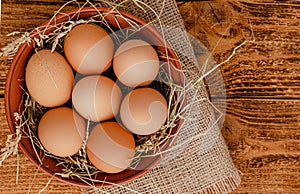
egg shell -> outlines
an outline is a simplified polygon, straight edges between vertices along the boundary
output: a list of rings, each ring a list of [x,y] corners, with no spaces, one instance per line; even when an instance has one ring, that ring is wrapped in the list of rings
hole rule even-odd
[[[122,96],[121,90],[117,84],[110,79],[104,76],[86,76],[77,82],[74,87],[72,94],[72,102],[74,107],[78,112],[82,116],[87,119],[93,121],[98,122],[110,119],[114,117],[119,111],[119,107],[121,102]]]
[[[86,127],[85,120],[70,108],[66,107],[60,107],[58,108],[51,109],[44,114],[41,119],[38,126],[38,136],[44,148],[48,151],[54,155],[61,157],[65,157],[73,155],[77,153],[81,148],[83,144],[83,140],[85,139]]]
[[[116,75],[120,82],[130,87],[145,86],[151,83],[156,77],[158,73],[159,69],[159,58],[154,48],[148,43],[142,40],[129,40],[125,42],[116,50],[113,61],[113,68]]]
[[[70,98],[73,85],[74,81],[74,77],[72,69],[68,63],[62,55],[55,51],[53,52],[45,49],[37,52],[30,58],[26,68],[25,79],[28,90],[31,96],[40,104],[47,107],[53,107],[61,105],[67,102]]]
[[[162,94],[161,94],[156,90],[151,88],[145,87],[147,88],[138,88],[133,90],[125,96],[122,102],[120,109],[120,117],[122,122],[127,129],[133,133],[140,135],[148,135],[153,133],[159,130],[163,125],[166,121],[168,115],[167,104],[165,99]]]
[[[104,122],[97,125],[93,128],[88,139],[86,147],[87,149],[87,155],[92,164],[101,171],[109,173],[117,173],[122,171],[129,167],[131,163],[135,153],[135,143],[133,135],[129,132],[123,128],[116,122],[112,121],[107,121],[109,122]]]
[[[69,62],[76,71],[82,74],[99,74],[103,72],[108,69],[111,64],[113,56],[114,50],[114,44],[111,38],[107,32],[102,28],[94,24],[81,24],[74,27],[68,34],[64,41],[64,51],[65,55]]]

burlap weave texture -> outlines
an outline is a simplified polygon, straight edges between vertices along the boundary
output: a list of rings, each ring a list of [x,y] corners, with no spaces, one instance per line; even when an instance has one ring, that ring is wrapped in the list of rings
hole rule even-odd
[[[123,185],[140,193],[227,193],[235,189],[240,184],[240,178],[237,170],[234,165],[230,156],[226,145],[220,132],[220,127],[216,123],[216,116],[208,100],[198,101],[192,106],[189,112],[190,119],[186,120],[181,129],[174,146],[181,145],[172,150],[161,162],[158,166],[140,178]],[[185,31],[184,24],[174,0],[167,0],[163,1],[157,0],[145,0],[140,3],[132,1],[127,2],[117,7],[137,16],[152,24],[159,25],[158,30],[163,33],[165,38],[177,53],[182,62],[185,73],[186,79],[193,82],[202,76],[197,63],[197,59],[195,55],[188,36]],[[208,95],[202,81],[196,84],[197,91],[190,91],[187,95],[188,104],[197,99],[208,99]],[[111,187],[103,190],[113,193],[128,193],[128,190],[117,187]],[[117,1],[110,1],[115,3]]]

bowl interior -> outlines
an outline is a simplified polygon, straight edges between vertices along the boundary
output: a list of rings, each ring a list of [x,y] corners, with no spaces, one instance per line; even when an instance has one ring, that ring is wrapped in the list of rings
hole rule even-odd
[[[30,44],[23,44],[18,51],[13,61],[7,78],[5,94],[5,106],[7,119],[12,133],[15,133],[15,125],[14,112],[22,112],[22,108],[21,104],[24,91],[21,89],[26,87],[24,78],[25,76],[25,68],[29,59],[34,51],[34,43]],[[59,23],[70,19],[69,18],[83,19],[95,16],[100,13],[107,13],[105,19],[113,28],[126,28],[131,26],[124,18],[119,16],[119,13],[113,12],[106,8],[99,7],[97,8],[82,8],[79,14],[77,9],[57,16],[55,22]],[[135,169],[131,170],[126,170],[116,174],[99,173],[95,178],[100,181],[112,182],[118,184],[129,181],[141,176],[147,172],[157,164],[161,160],[162,156],[155,157],[148,157],[143,159]],[[152,27],[142,20],[125,12],[120,12],[124,17],[136,22],[137,24],[145,26],[143,29],[138,32],[143,38],[151,44],[156,45],[156,50],[166,53],[167,52],[173,66],[180,69],[180,65],[174,52],[169,46],[165,47],[165,43],[161,35]],[[43,160],[43,165],[41,166],[35,151],[32,146],[30,139],[23,135],[19,145],[22,150],[29,159],[47,173],[52,176],[56,173],[62,172],[62,166],[57,166],[57,162],[55,159],[48,157],[43,157],[43,152],[38,150],[38,153]],[[81,180],[75,177],[69,178],[63,178],[59,175],[55,175],[56,178],[64,182],[75,185],[84,187],[88,187],[90,186]],[[172,68],[167,68],[170,72],[175,82],[183,84],[183,75]],[[44,33],[51,33],[55,28],[53,27],[49,28],[45,26],[52,25],[54,21],[48,21],[41,25],[40,29],[48,29]],[[93,184],[98,187],[111,185],[108,183],[94,183]],[[170,146],[171,139],[166,143],[165,143],[161,149],[165,149]],[[180,122],[176,127],[172,129],[172,133],[176,132],[180,126]]]

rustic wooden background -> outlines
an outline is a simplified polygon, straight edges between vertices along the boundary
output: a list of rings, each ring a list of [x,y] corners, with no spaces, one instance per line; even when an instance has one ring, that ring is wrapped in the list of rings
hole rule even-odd
[[[185,22],[187,30],[204,44],[212,53],[217,63],[225,60],[231,53],[235,47],[247,39],[251,39],[251,28],[254,33],[255,43],[249,43],[240,48],[230,62],[223,65],[220,69],[223,75],[227,94],[226,120],[222,130],[235,164],[241,172],[242,180],[240,187],[234,193],[300,193],[300,45],[300,0],[275,1],[271,0],[216,0],[199,2],[187,1],[178,1],[178,5]],[[2,0],[2,10],[0,30],[0,48],[5,45],[11,40],[5,35],[15,30],[22,31],[35,27],[50,17],[65,1],[52,0]],[[19,183],[15,184],[16,157],[9,158],[0,169],[0,193],[24,193],[28,191],[36,193],[45,186],[49,179],[48,175],[40,172],[20,153]],[[6,137],[9,133],[4,111],[4,85],[9,67],[0,65],[0,144],[4,144]],[[80,189],[53,180],[46,191],[53,193],[80,193]],[[220,104],[224,104],[224,99],[216,97]]]

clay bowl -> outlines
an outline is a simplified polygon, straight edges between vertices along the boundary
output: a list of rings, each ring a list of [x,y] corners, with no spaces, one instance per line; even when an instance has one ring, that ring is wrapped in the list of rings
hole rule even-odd
[[[11,132],[11,133],[15,133],[15,123],[14,112],[21,112],[23,108],[22,105],[22,96],[24,92],[21,87],[26,88],[24,79],[25,73],[25,68],[29,59],[34,51],[34,43],[29,44],[23,44],[16,53],[10,68],[7,79],[5,93],[5,107],[7,119]],[[151,45],[165,45],[162,35],[144,21],[133,15],[123,12],[118,13],[111,11],[108,8],[98,7],[96,8],[84,8],[79,11],[75,10],[61,14],[56,16],[55,20],[50,20],[46,22],[39,27],[40,31],[46,28],[45,34],[51,33],[56,28],[54,27],[49,28],[54,22],[59,23],[66,21],[70,18],[83,19],[95,16],[100,13],[108,13],[105,18],[109,25],[116,28],[120,25],[122,29],[130,26],[126,20],[119,16],[120,13],[126,18],[136,22],[137,24],[146,26],[139,32]],[[54,174],[62,172],[62,167],[58,165],[56,160],[46,156],[43,160],[43,165],[40,164],[31,143],[30,139],[22,131],[22,138],[18,145],[24,153],[30,160],[32,162],[46,173],[66,183],[82,187],[91,187],[87,184],[77,178],[65,178]],[[115,184],[121,184],[136,179],[149,171],[162,159],[162,155],[155,157],[149,157],[142,159],[136,169],[128,169],[116,174],[99,173],[96,178],[97,180],[102,181],[111,182]],[[176,60],[171,60],[171,64],[180,70],[180,65],[177,60],[177,57],[173,50],[168,46],[155,46],[155,49],[162,52],[167,52],[169,56]],[[171,68],[166,68],[171,70],[171,74],[174,81],[180,84],[183,84],[183,75],[179,73]],[[160,148],[163,150],[170,147],[172,139],[170,139]],[[98,187],[102,187],[112,185],[108,183],[91,183]],[[171,130],[173,134],[178,130],[182,122],[183,121],[179,121],[177,126]],[[31,37],[39,38],[38,34]],[[36,153],[40,153],[38,149]]]

